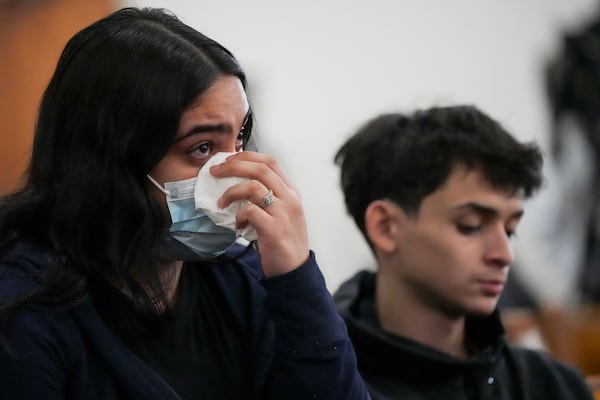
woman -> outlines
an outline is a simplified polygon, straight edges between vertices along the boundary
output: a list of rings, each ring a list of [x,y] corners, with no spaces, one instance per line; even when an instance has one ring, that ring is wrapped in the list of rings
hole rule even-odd
[[[27,180],[21,189],[3,199],[0,208],[0,314],[2,342],[0,349],[0,393],[11,399],[247,399],[356,399],[369,398],[356,369],[354,354],[343,324],[337,315],[313,255],[309,250],[303,211],[298,195],[275,159],[246,150],[251,136],[252,116],[245,92],[246,78],[232,53],[162,9],[122,9],[82,30],[66,46],[41,103]],[[236,215],[236,228],[252,227],[256,232],[256,246],[235,246],[235,232],[218,228],[191,202],[199,169],[217,152],[236,153],[209,169],[214,178],[243,177],[216,201],[222,209],[237,201],[249,201]]]

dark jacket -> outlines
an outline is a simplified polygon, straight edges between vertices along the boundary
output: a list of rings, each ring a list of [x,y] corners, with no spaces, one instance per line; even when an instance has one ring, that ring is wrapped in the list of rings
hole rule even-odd
[[[253,389],[247,399],[369,399],[366,387],[357,372],[355,357],[343,322],[336,313],[333,301],[327,290],[313,254],[305,264],[291,273],[264,280],[256,253],[250,250],[239,260],[208,267],[229,303],[230,310],[249,337],[253,362]],[[0,345],[0,398],[42,400],[65,399],[105,400],[118,399],[177,399],[177,395],[160,377],[129,350],[102,322],[89,297],[70,310],[53,310],[40,305],[32,305],[13,314],[2,326],[12,353]],[[32,278],[47,267],[44,254],[31,247],[23,246],[0,258],[0,305],[35,286]]]
[[[581,374],[575,369],[554,360],[546,353],[508,346],[505,339],[504,331],[497,312],[486,318],[467,318],[466,327],[467,343],[480,350],[467,360],[460,360],[408,339],[383,332],[379,326],[374,306],[375,272],[361,271],[341,286],[334,296],[340,314],[345,320],[358,357],[359,367],[374,400],[442,400],[457,399],[532,400],[592,400],[592,396]]]

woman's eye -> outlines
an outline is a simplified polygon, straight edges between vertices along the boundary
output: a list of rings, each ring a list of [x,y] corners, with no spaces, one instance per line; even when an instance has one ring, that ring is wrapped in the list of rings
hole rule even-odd
[[[212,150],[214,146],[209,142],[204,142],[192,149],[189,154],[193,156],[194,157],[201,159],[208,158],[211,154]]]
[[[236,151],[240,151],[243,149],[245,140],[245,135],[243,130],[241,131],[240,131],[236,139]]]

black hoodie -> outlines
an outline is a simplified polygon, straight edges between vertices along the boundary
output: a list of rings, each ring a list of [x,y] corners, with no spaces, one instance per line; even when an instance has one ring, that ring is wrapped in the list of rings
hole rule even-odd
[[[378,400],[492,399],[505,400],[593,400],[592,396],[581,374],[575,369],[554,360],[546,353],[508,346],[498,312],[494,312],[490,317],[467,318],[465,330],[468,346],[478,350],[467,360],[458,359],[412,340],[384,332],[380,327],[374,306],[375,272],[361,271],[341,286],[334,296],[338,311],[345,321],[358,358],[359,369],[367,383],[373,399]]]

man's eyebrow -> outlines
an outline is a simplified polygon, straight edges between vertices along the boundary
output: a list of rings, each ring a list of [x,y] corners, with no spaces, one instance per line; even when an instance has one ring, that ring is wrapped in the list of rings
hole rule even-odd
[[[178,137],[174,139],[173,143],[177,143],[191,136],[198,134],[207,132],[222,133],[230,133],[230,127],[226,124],[203,124],[201,125],[197,125],[193,127],[185,133]],[[242,125],[242,129],[247,123],[252,113],[250,109],[249,109],[244,118]]]
[[[486,206],[476,202],[468,202],[451,208],[451,211],[470,210],[486,216],[492,217],[498,215],[498,210],[492,207]],[[520,209],[510,216],[513,218],[520,218],[524,215],[524,210]]]

